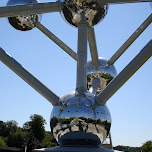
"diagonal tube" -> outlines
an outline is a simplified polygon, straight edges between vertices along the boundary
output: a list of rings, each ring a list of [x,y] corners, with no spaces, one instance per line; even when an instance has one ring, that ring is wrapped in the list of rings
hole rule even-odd
[[[36,22],[35,25],[38,29],[42,32],[54,42],[67,53],[74,59],[77,60],[77,54],[70,48],[58,38],[50,31],[43,25],[39,22]]]
[[[152,21],[152,12],[147,18],[137,29],[128,39],[118,50],[110,59],[109,62],[109,64],[114,64],[116,61],[126,50],[138,37],[150,24]]]
[[[96,94],[100,83],[100,78],[95,77],[92,82],[92,84],[89,90],[89,92],[94,93],[92,94]]]
[[[12,6],[0,7],[0,17],[9,17],[21,15],[39,14],[44,13],[55,12],[57,12],[61,11],[61,5],[60,1],[55,2],[42,3],[32,4],[18,5]]]
[[[77,78],[76,87],[76,91],[78,91],[78,94],[82,95],[83,94],[87,91],[87,48],[88,32],[88,27],[87,23],[80,23],[78,26],[78,44],[77,61]]]
[[[119,4],[132,3],[145,2],[151,2],[151,0],[97,0],[99,4],[103,5],[106,4]]]
[[[105,105],[106,103],[115,93],[136,71],[152,56],[152,39],[138,54],[122,71],[118,74],[116,78],[112,80],[110,84],[97,96],[96,97],[96,102],[97,100],[96,104]]]
[[[97,69],[99,65],[98,54],[96,42],[95,33],[94,28],[90,27],[88,30],[88,38],[90,50],[91,54],[93,67]]]
[[[1,48],[0,49],[0,60],[13,71],[21,78],[26,82],[33,88],[38,92],[51,103],[52,103],[53,106],[58,104],[60,100],[60,98],[54,93],[50,90],[36,78],[31,74],[20,64],[14,59],[9,55]]]

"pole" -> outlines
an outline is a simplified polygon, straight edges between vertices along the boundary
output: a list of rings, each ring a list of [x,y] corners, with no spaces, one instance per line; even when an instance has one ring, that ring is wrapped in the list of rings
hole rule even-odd
[[[34,4],[18,5],[12,6],[0,7],[0,17],[9,17],[21,15],[26,15],[37,14],[46,13],[53,12],[57,12],[61,11],[61,5],[60,1],[58,1],[56,2],[40,3]]]
[[[76,90],[80,95],[85,94],[83,93],[87,91],[87,47],[88,31],[88,27],[87,23],[83,23],[83,22],[78,25],[78,44],[77,61],[77,75]]]
[[[114,64],[116,61],[126,50],[138,37],[150,24],[152,21],[152,12],[147,18],[136,30],[128,39],[118,50],[110,59],[109,62],[109,64]]]
[[[98,0],[98,3],[102,5],[107,4],[119,4],[132,3],[146,2],[151,2],[151,0]]]
[[[95,34],[94,28],[90,27],[88,30],[88,37],[90,50],[91,54],[93,67],[96,69],[98,69],[99,63],[98,54],[97,47],[96,43]]]
[[[152,39],[139,53],[123,70],[119,73],[115,79],[113,79],[110,83],[96,98],[97,103],[95,104],[105,105],[106,103],[109,99],[130,77],[145,63],[152,55]]]
[[[33,88],[38,92],[51,103],[52,103],[53,106],[58,104],[60,100],[60,98],[54,93],[50,90],[36,78],[30,73],[20,64],[8,54],[1,48],[0,49],[0,60],[13,71],[21,78],[26,82]]]
[[[92,84],[89,90],[89,92],[92,92],[90,93],[96,94],[100,83],[100,78],[97,78],[97,77],[93,79]]]
[[[58,38],[50,31],[43,25],[39,22],[36,22],[35,25],[38,29],[42,32],[54,42],[67,53],[74,59],[77,60],[77,54],[70,48]]]

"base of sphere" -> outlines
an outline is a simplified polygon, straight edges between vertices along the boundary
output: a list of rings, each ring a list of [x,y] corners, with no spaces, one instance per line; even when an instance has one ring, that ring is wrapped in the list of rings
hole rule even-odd
[[[53,147],[41,149],[36,149],[32,151],[37,152],[45,152],[43,151],[48,152],[119,152],[117,151],[112,149],[102,148],[87,147],[76,147],[72,146],[68,147],[69,146],[65,147],[61,147],[60,146],[56,147]]]
[[[78,27],[79,23],[82,23],[80,22],[85,21],[89,26],[93,26],[97,24],[102,20],[104,19],[107,13],[108,9],[108,5],[102,5],[97,1],[99,0],[60,0],[62,3],[63,7],[61,13],[61,14],[66,22],[73,26]]]
[[[61,147],[62,146],[67,146],[71,145],[75,146],[73,145],[77,146],[79,145],[80,146],[87,146],[100,147],[101,145],[100,139],[95,135],[91,133],[87,133],[83,132],[79,131],[81,132],[70,132],[68,133],[60,139],[59,143],[62,143]]]
[[[29,15],[27,16],[23,15],[25,16],[10,17],[8,17],[8,20],[11,25],[16,29],[22,31],[27,31],[31,30],[35,27],[34,24],[33,19],[35,21],[39,21],[39,19],[38,15]]]

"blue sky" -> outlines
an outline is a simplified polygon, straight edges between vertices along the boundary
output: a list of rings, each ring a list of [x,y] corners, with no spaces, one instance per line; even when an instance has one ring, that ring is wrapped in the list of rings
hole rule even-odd
[[[19,32],[9,25],[6,18],[0,18],[0,46],[28,70],[53,91],[60,96],[64,95],[74,90],[76,85],[76,62],[36,28],[27,32]],[[152,57],[133,75],[133,77],[126,82],[107,103],[112,117],[112,125],[111,132],[114,146],[118,145],[141,146],[146,140],[152,140],[152,91]],[[1,62],[0,63],[0,120],[6,121],[9,120],[16,120],[21,127],[26,121],[29,121],[29,116],[33,114],[40,114],[47,120],[46,130],[50,130],[49,124],[50,114],[52,109],[52,105],[14,73]],[[148,16],[152,11],[150,3],[138,3],[134,4],[128,4],[110,5],[108,13],[104,20],[95,26],[96,37],[99,56],[109,59]],[[49,29],[64,42],[74,50],[77,51],[77,29],[67,24],[63,19],[59,13],[49,13],[43,15],[41,23],[45,25]],[[152,38],[152,23],[129,48],[115,64],[118,74],[134,57]],[[0,6],[6,6],[6,1],[4,0],[0,0]],[[88,48],[88,61],[91,57],[90,56],[89,47]],[[41,0],[40,2],[46,2],[45,0]]]

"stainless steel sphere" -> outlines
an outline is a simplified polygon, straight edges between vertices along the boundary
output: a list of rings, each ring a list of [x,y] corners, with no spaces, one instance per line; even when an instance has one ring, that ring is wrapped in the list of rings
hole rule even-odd
[[[108,5],[103,5],[99,4],[98,0],[60,0],[63,4],[63,8],[61,12],[62,15],[66,21],[72,25],[77,27],[79,23],[83,20],[84,20],[91,26],[93,26],[97,24],[106,16],[108,9]]]
[[[95,69],[92,64],[92,60],[89,61],[87,65],[87,83],[88,89],[90,88],[92,83],[93,79],[97,77],[98,78],[100,79],[100,83],[98,88],[97,90],[97,94],[101,92],[108,84],[115,76],[116,78],[117,73],[115,68],[114,65],[110,65],[108,64],[108,60],[104,58],[100,57],[99,58],[99,64],[100,62],[98,69]]]
[[[8,20],[9,22],[15,29],[23,31],[27,31],[33,29],[34,27],[34,22],[36,21],[40,21],[41,17],[41,15],[34,14],[36,15],[22,15],[14,17],[8,17]],[[9,0],[7,4],[8,6],[11,5],[18,5],[29,4],[34,3],[32,4],[38,3],[38,0]]]
[[[63,146],[69,145],[84,146],[101,146],[101,144],[105,141],[108,134],[110,130],[111,122],[111,118],[110,113],[107,107],[108,106],[100,106],[94,107],[95,99],[95,95],[91,93],[87,92],[83,96],[79,96],[76,92],[72,92],[62,97],[62,105],[58,106],[54,106],[51,115],[50,123],[51,129],[55,138],[60,145]]]

